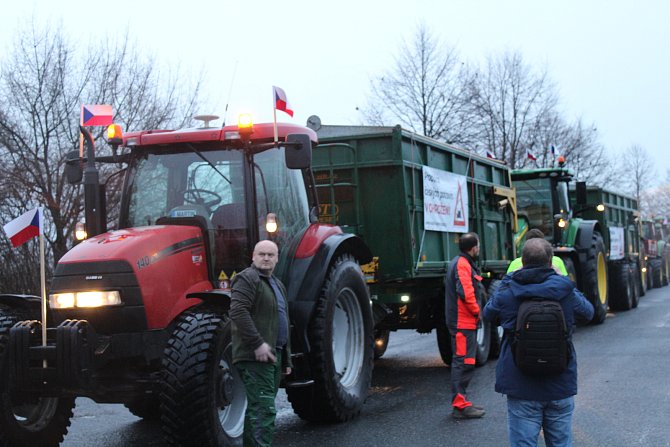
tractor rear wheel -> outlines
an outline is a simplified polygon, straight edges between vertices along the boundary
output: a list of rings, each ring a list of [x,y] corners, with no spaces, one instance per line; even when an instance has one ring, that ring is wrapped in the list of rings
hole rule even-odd
[[[370,387],[373,364],[373,322],[368,289],[359,265],[352,256],[346,254],[341,256],[331,265],[319,298],[315,306],[313,317],[308,330],[311,348],[310,359],[313,375],[314,383],[306,387],[287,387],[287,395],[296,414],[305,420],[342,422],[351,419],[359,414]]]
[[[585,295],[594,307],[594,316],[590,323],[597,324],[602,324],[605,320],[607,315],[608,301],[608,285],[606,255],[603,239],[599,232],[594,232],[592,238],[591,245],[588,250],[586,262],[582,269],[583,273],[583,291]]]
[[[175,328],[164,352],[163,363],[163,382],[160,397],[163,429],[168,445],[179,446],[241,446],[247,400],[244,385],[232,361],[231,322],[227,317],[208,311],[188,311],[178,318]]]
[[[610,277],[610,307],[614,310],[620,310],[624,311],[629,310],[633,307],[634,294],[637,287],[629,264],[625,262],[621,262],[613,265],[612,274]]]
[[[436,330],[436,338],[440,355],[442,360],[446,366],[451,367],[451,363],[453,354],[451,340],[451,335],[445,323],[443,322],[437,325]]]
[[[4,308],[0,310],[0,381],[1,385],[0,390],[0,446],[24,446],[51,445],[55,446],[61,443],[68,430],[75,405],[74,398],[68,397],[27,397],[13,387],[8,362],[9,353],[7,349],[9,338],[9,329],[24,317]]]

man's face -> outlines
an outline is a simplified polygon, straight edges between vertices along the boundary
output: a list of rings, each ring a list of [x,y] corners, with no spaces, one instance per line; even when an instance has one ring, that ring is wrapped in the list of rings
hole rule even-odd
[[[480,246],[478,242],[477,245],[474,247],[472,249],[470,254],[473,259],[475,259],[479,256],[480,250]]]
[[[278,253],[277,246],[273,243],[269,241],[260,241],[255,248],[252,257],[252,261],[255,267],[266,274],[271,274],[273,271],[278,261]]]

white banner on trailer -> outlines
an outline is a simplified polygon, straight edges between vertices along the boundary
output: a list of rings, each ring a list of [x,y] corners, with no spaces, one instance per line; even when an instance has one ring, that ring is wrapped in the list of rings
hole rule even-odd
[[[468,204],[467,177],[437,169],[423,166],[423,189],[424,211],[424,229],[434,231],[464,233],[469,232],[468,221]]]
[[[624,227],[609,227],[610,237],[610,253],[609,260],[616,260],[623,259],[624,257],[625,242],[624,237]]]

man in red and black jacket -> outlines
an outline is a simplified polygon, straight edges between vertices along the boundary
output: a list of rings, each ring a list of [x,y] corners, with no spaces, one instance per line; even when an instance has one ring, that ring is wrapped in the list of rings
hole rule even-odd
[[[475,406],[466,398],[466,389],[473,376],[474,372],[477,345],[476,334],[480,316],[480,309],[479,302],[484,289],[475,261],[479,254],[479,239],[476,233],[467,233],[460,237],[459,244],[460,254],[450,262],[445,281],[445,296],[446,320],[452,341],[452,349],[451,378],[453,417],[458,419],[479,418],[486,413],[481,407]]]

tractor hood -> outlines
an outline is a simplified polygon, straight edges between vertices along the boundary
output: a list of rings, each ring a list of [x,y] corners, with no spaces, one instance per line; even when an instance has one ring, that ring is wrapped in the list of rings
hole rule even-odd
[[[107,232],[87,240],[76,246],[60,259],[60,263],[89,262],[119,260],[128,262],[136,272],[144,269],[168,257],[190,250],[196,250],[201,256],[199,260],[196,256],[194,262],[201,261],[204,254],[203,235],[197,227],[183,226],[160,226],[139,227]]]

